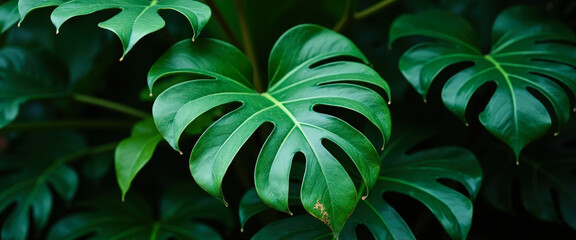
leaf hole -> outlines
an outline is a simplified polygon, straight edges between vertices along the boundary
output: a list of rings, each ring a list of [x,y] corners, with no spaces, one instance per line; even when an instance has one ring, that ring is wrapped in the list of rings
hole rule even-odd
[[[343,166],[347,173],[351,178],[356,188],[356,189],[360,189],[363,182],[362,176],[359,171],[355,164],[345,151],[339,146],[333,142],[328,139],[322,139],[322,144],[339,162]]]
[[[464,196],[470,197],[470,194],[464,185],[461,183],[452,179],[444,178],[440,178],[436,180],[436,181],[458,192]]]
[[[543,77],[552,81],[562,88],[567,95],[570,104],[570,108],[573,109],[576,107],[576,96],[568,86],[568,85],[553,77],[548,75],[536,72],[529,72],[532,74],[538,76]],[[576,75],[576,69],[575,69],[571,71]]]
[[[328,58],[318,61],[314,63],[309,66],[310,69],[316,68],[329,63],[338,62],[351,62],[364,63],[364,61],[356,57],[347,55],[340,55],[342,56],[337,56]]]
[[[451,239],[444,230],[443,232],[443,228],[435,217],[426,206],[416,199],[406,194],[394,192],[386,192],[381,196],[386,202],[394,208],[411,229],[417,240],[418,239]]]
[[[433,80],[428,91],[427,96],[441,96],[442,89],[443,89],[447,81],[453,76],[460,72],[473,66],[475,64],[470,61],[461,62],[449,65],[440,71]],[[430,101],[430,99],[427,100]]]
[[[361,132],[364,127],[367,123],[372,124],[368,119],[361,114],[355,111],[346,108],[327,105],[319,104],[313,107],[313,111],[320,113],[326,114],[340,119],[344,121],[349,124],[357,130]]]
[[[557,129],[554,131],[560,131],[559,127],[560,127],[558,118],[556,116],[557,113],[552,104],[544,94],[533,88],[529,87],[527,87],[527,91],[533,96],[540,102],[542,103],[550,116],[551,122],[551,128],[549,129]]]
[[[465,118],[470,126],[476,126],[480,125],[478,115],[483,112],[493,96],[497,88],[497,84],[490,81],[485,83],[478,88],[471,97],[465,112]]]
[[[356,239],[371,240],[376,240],[376,239],[371,232],[367,226],[363,224],[358,224],[355,229],[356,237]]]

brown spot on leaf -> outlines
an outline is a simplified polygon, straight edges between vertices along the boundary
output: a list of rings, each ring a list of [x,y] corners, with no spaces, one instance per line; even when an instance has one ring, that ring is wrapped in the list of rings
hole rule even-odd
[[[315,210],[319,210],[321,215],[316,217],[327,225],[331,227],[330,224],[330,222],[329,215],[325,209],[325,207],[322,203],[318,202],[321,200],[319,199],[318,199],[313,209]]]

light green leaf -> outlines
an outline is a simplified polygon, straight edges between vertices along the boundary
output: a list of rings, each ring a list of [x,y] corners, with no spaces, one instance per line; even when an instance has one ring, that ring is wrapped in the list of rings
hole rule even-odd
[[[366,59],[353,43],[341,35],[317,25],[299,25],[286,32],[274,46],[269,61],[270,83],[267,93],[257,93],[250,83],[252,76],[251,65],[246,56],[230,45],[220,41],[209,39],[201,39],[195,43],[184,41],[177,44],[167,51],[151,68],[148,81],[151,86],[158,78],[181,73],[190,73],[193,80],[174,85],[158,96],[153,107],[153,116],[159,130],[172,147],[178,150],[177,142],[183,131],[196,117],[213,108],[227,103],[240,102],[241,106],[219,119],[206,130],[194,146],[190,158],[190,169],[195,180],[202,188],[214,196],[224,200],[221,187],[224,176],[232,160],[246,140],[263,124],[269,122],[275,125],[258,156],[255,171],[255,186],[259,196],[266,204],[278,210],[288,212],[289,175],[293,156],[300,151],[306,158],[306,169],[301,190],[301,201],[306,210],[329,225],[337,234],[355,208],[358,192],[344,168],[323,145],[321,141],[331,141],[347,153],[359,171],[365,185],[371,188],[376,180],[380,163],[376,150],[363,134],[341,119],[314,111],[314,106],[326,105],[350,109],[363,115],[379,129],[382,138],[387,140],[390,130],[390,117],[386,102],[378,93],[361,84],[368,84],[388,93],[388,85],[367,63]]]
[[[222,239],[219,233],[212,227],[201,220],[212,220],[223,224],[229,229],[232,224],[232,219],[229,210],[223,206],[217,201],[209,196],[204,194],[196,187],[190,184],[179,184],[168,189],[160,201],[158,219],[155,219],[151,206],[138,196],[131,197],[125,204],[113,196],[100,197],[80,205],[84,210],[72,214],[57,222],[48,234],[47,240],[63,240],[84,239],[85,236],[90,235],[92,240],[126,239],[148,239],[152,240],[167,239],[192,239],[196,240],[209,239]]]
[[[136,124],[133,129],[130,137],[120,142],[115,151],[115,165],[117,180],[122,192],[122,200],[124,200],[125,196],[129,189],[132,181],[138,173],[148,162],[151,159],[157,145],[162,139],[162,137],[154,124],[153,119],[149,118],[141,121]]]
[[[30,100],[55,97],[61,96],[66,94],[66,78],[56,69],[51,68],[47,63],[41,61],[39,56],[33,55],[21,48],[15,47],[7,47],[0,50],[0,129],[10,123],[17,117],[18,113],[19,105]]]
[[[0,34],[4,33],[7,30],[17,22],[21,18],[18,14],[18,0],[10,0],[1,4],[0,5]]]
[[[72,17],[89,14],[106,9],[121,9],[120,13],[108,20],[98,24],[99,27],[112,31],[119,37],[122,43],[124,50],[121,60],[133,47],[144,36],[161,29],[165,26],[165,22],[157,12],[161,10],[170,9],[178,12],[185,16],[189,21],[194,31],[193,40],[197,37],[210,18],[211,14],[210,8],[198,1],[192,0],[91,0],[72,0],[61,5],[55,9],[51,16],[52,21],[58,30],[63,23]]]
[[[53,205],[55,192],[62,199],[66,201],[71,200],[78,187],[78,176],[76,172],[62,161],[65,154],[83,147],[83,140],[74,134],[58,132],[47,134],[31,135],[22,140],[21,150],[10,155],[6,154],[0,156],[0,172],[4,172],[0,178],[0,213],[7,214],[2,226],[1,239],[26,239],[30,229],[43,230],[49,219]],[[15,208],[10,208],[11,204],[15,204]]]
[[[28,14],[32,11],[40,8],[56,6],[62,4],[68,0],[18,0],[18,9],[20,16],[20,20],[18,24],[20,25]]]
[[[479,115],[480,121],[489,132],[509,145],[517,156],[525,145],[540,137],[550,130],[553,119],[558,121],[559,130],[565,125],[571,112],[570,95],[576,92],[576,84],[573,77],[576,73],[576,48],[568,43],[576,44],[576,36],[570,28],[544,14],[540,9],[526,6],[511,8],[503,12],[497,17],[492,30],[492,48],[489,53],[484,55],[477,46],[473,30],[465,20],[448,12],[434,11],[416,15],[405,15],[398,18],[390,29],[390,43],[407,36],[426,36],[439,41],[429,41],[415,45],[402,56],[399,63],[401,71],[416,90],[425,97],[431,85],[441,71],[457,63],[472,62],[472,66],[455,73],[442,88],[442,99],[449,110],[465,121],[466,109],[470,100],[479,88],[489,83],[496,83],[496,88],[484,110]],[[552,109],[546,109],[548,103]]]

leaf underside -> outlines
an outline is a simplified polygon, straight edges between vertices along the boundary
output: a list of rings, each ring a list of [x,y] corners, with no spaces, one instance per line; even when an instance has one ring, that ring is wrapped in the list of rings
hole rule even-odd
[[[189,21],[194,31],[193,40],[198,36],[208,21],[211,15],[211,11],[209,7],[199,1],[189,0],[103,0],[72,0],[58,6],[51,15],[51,19],[58,31],[64,22],[71,18],[76,16],[85,15],[108,9],[119,9],[122,11],[108,20],[98,24],[99,27],[112,31],[119,37],[122,43],[124,50],[121,61],[125,56],[141,38],[164,27],[165,22],[157,11],[170,9],[178,12],[185,16]]]
[[[418,44],[409,49],[400,59],[400,69],[412,86],[425,97],[432,84],[440,72],[457,63],[472,62],[472,66],[453,74],[442,88],[442,99],[447,108],[466,122],[466,109],[472,96],[482,87],[489,83],[495,83],[496,88],[485,108],[479,115],[480,122],[489,132],[509,145],[517,156],[525,145],[540,137],[550,130],[553,121],[558,121],[558,131],[566,124],[571,113],[570,95],[576,92],[576,83],[573,78],[576,74],[576,36],[570,28],[552,19],[537,8],[523,6],[511,8],[502,12],[495,21],[492,31],[492,46],[489,54],[483,54],[479,49],[473,29],[467,21],[449,12],[435,11],[417,15],[405,15],[397,19],[391,27],[390,44],[400,38],[414,36],[425,36],[435,40]],[[551,109],[545,107],[549,104]]]
[[[378,128],[384,140],[388,139],[390,128],[390,117],[386,102],[378,92],[361,85],[366,83],[384,92],[389,92],[386,82],[368,65],[366,59],[353,43],[341,35],[316,25],[299,25],[286,32],[278,41],[272,51],[269,62],[269,87],[266,93],[257,93],[251,84],[252,67],[246,56],[230,45],[220,41],[209,39],[201,39],[194,43],[183,41],[172,47],[151,67],[148,80],[150,88],[159,79],[173,74],[194,73],[193,79],[173,86],[158,96],[153,107],[153,116],[159,130],[171,146],[178,150],[178,140],[184,130],[196,117],[213,108],[228,103],[242,103],[239,107],[220,118],[205,131],[193,148],[190,158],[190,168],[195,181],[209,193],[223,200],[221,185],[225,174],[232,160],[246,140],[264,123],[272,123],[274,128],[266,140],[258,157],[255,170],[255,186],[259,196],[268,205],[278,210],[288,212],[288,180],[293,156],[299,152],[306,156],[306,169],[301,190],[301,199],[305,209],[331,227],[337,234],[356,205],[358,192],[344,168],[324,146],[322,141],[331,141],[347,153],[359,171],[365,185],[371,188],[376,180],[380,163],[375,148],[363,134],[341,119],[314,111],[314,106],[326,105],[350,109],[363,115]]]

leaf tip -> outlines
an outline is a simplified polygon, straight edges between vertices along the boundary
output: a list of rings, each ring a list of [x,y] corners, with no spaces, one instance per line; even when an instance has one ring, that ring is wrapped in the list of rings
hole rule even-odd
[[[181,151],[178,152],[180,153],[178,154],[183,155],[183,152]]]
[[[20,21],[17,25],[18,29],[19,28],[21,27],[21,23]]]
[[[552,135],[555,137],[557,137],[559,134],[559,132],[556,132]]]
[[[368,196],[362,196],[362,198],[361,198],[363,201],[367,199]]]
[[[516,162],[516,166],[519,166],[519,160],[517,158]]]
[[[424,97],[423,101],[426,105],[427,102],[427,99],[425,98]]]
[[[150,91],[149,97],[153,97],[153,93],[151,92]]]
[[[467,121],[465,124],[466,127],[469,127],[469,123]]]
[[[243,227],[242,229],[241,227],[240,232],[243,233],[244,231]]]
[[[56,35],[60,34],[59,33],[59,29],[56,30]]]
[[[124,58],[124,54],[119,60],[119,62],[122,62]]]

